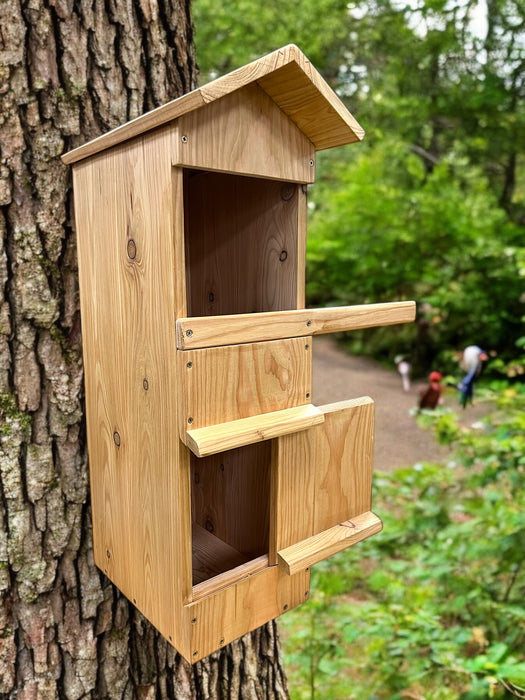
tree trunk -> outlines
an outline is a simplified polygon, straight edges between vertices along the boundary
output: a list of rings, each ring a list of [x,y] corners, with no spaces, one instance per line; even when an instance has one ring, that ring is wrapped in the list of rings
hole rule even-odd
[[[62,698],[282,698],[287,696],[275,624],[270,624],[191,668],[93,565],[82,388],[81,342],[75,242],[72,227],[70,174],[58,157],[65,151],[193,88],[196,74],[188,0],[0,0],[0,492],[0,697],[24,700]]]

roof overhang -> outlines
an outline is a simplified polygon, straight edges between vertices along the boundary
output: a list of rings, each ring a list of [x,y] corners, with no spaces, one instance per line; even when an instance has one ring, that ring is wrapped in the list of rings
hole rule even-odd
[[[296,125],[314,145],[316,151],[360,141],[364,136],[364,131],[334,92],[297,46],[291,44],[275,51],[137,118],[63,155],[63,163],[71,164],[154,129],[227,95],[253,82],[258,84]]]

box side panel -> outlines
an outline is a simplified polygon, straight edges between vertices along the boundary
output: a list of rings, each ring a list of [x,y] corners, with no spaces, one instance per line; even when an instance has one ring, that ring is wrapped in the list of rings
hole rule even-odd
[[[192,623],[191,661],[194,662],[245,634],[257,628],[308,599],[309,593],[310,571],[302,571],[289,577],[280,567],[273,566],[215,594],[187,605]]]
[[[183,300],[176,298],[174,279],[184,261],[176,260],[174,240],[184,234],[172,225],[177,216],[170,158],[171,129],[167,128],[110,150],[74,167],[75,206],[79,259],[89,455],[90,462],[95,562],[141,611],[182,653],[187,654],[188,632],[183,604],[191,592],[191,551],[188,450],[179,443],[176,427],[180,391],[177,383],[174,323],[177,308],[183,308]]]
[[[313,145],[294,123],[258,85],[251,84],[180,118],[180,137],[179,164],[190,167],[301,182],[313,182],[315,171],[315,150]]]

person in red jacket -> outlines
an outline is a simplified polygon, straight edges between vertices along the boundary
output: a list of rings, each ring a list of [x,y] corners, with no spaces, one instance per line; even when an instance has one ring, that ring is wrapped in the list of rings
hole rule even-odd
[[[441,378],[442,380],[442,374],[437,371],[432,371],[429,376],[429,386],[420,394],[419,407],[421,409],[435,409],[440,402],[442,391]]]

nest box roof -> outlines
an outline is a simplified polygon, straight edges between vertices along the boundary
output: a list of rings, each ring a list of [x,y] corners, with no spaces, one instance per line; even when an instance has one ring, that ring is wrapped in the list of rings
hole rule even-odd
[[[333,91],[296,45],[288,45],[207,84],[135,119],[63,155],[62,159],[65,164],[74,163],[167,123],[181,116],[213,102],[251,83],[256,83],[296,125],[312,143],[317,151],[358,141],[364,137],[364,131]]]

